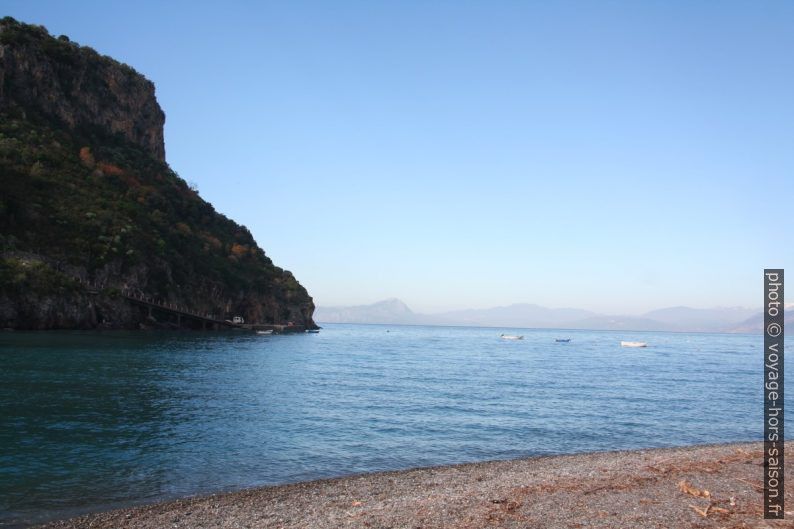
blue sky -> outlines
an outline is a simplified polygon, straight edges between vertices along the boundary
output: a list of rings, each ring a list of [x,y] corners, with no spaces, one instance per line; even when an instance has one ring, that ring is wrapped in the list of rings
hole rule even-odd
[[[166,152],[170,165],[220,211],[246,225],[275,263],[294,272],[320,305],[359,304],[397,296],[420,312],[529,302],[555,307],[572,306],[607,312],[635,313],[666,306],[761,306],[762,268],[794,266],[794,224],[791,213],[794,179],[794,3],[790,2],[219,2],[46,2],[5,0],[1,14],[36,23],[129,64],[153,81],[166,116]]]

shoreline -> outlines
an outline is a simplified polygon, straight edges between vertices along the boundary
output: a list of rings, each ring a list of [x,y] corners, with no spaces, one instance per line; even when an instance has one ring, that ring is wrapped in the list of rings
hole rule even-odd
[[[786,527],[786,521],[762,520],[762,442],[735,443],[544,456],[362,474],[198,496],[83,515],[35,526],[54,529],[97,527],[162,528],[257,527],[289,528],[386,527],[435,528],[524,527],[565,528],[594,527],[738,527],[748,523],[765,527]],[[791,492],[785,495],[791,506]]]

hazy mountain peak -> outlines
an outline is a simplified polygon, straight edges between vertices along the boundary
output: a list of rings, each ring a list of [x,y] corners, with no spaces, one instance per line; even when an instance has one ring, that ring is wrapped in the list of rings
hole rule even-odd
[[[389,299],[382,300],[371,305],[370,306],[388,307],[394,310],[397,310],[405,312],[412,313],[411,309],[401,300],[397,298],[387,298]]]
[[[417,317],[406,304],[397,298],[389,298],[372,304],[344,307],[319,307],[315,313],[315,317],[320,321],[331,323],[421,323]]]

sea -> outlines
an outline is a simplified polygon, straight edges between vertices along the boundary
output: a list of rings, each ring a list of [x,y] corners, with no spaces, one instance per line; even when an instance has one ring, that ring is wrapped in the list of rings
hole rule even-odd
[[[16,527],[84,513],[195,495],[369,472],[544,455],[763,440],[763,344],[761,335],[326,324],[320,333],[264,336],[241,332],[0,332],[0,527]],[[647,341],[648,348],[622,348],[620,340]],[[523,335],[523,340],[503,340],[501,334]]]

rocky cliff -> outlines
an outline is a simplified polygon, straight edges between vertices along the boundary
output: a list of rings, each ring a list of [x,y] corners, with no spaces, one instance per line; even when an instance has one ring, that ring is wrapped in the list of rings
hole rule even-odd
[[[290,322],[312,328],[313,300],[290,272],[275,266],[256,243],[248,230],[218,213],[166,165],[164,158],[163,131],[164,115],[154,96],[154,85],[131,68],[62,37],[52,38],[43,27],[22,24],[8,17],[0,20],[0,269],[0,327],[39,329],[70,328],[134,328],[169,325],[167,313],[150,315],[124,297],[132,294],[220,319],[242,316],[247,322],[284,324]]]
[[[91,48],[78,46],[63,35],[57,39],[50,37],[46,30],[39,26],[22,25],[8,17],[0,21],[0,101],[5,109],[14,104],[28,112],[37,113],[56,119],[71,130],[94,128],[122,136],[125,140],[146,150],[159,160],[165,160],[163,133],[165,116],[155,98],[155,85],[130,67],[100,55]]]

